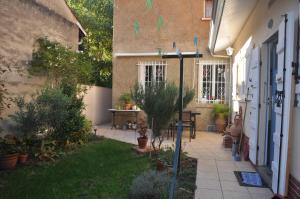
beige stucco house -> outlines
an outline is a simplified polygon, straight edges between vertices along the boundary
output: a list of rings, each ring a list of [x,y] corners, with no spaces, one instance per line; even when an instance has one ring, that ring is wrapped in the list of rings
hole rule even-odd
[[[64,45],[73,49],[74,50],[78,50],[80,39],[84,36],[85,32],[76,18],[64,0],[57,0],[53,1],[45,0],[2,0],[0,4],[0,65],[10,65],[12,71],[6,74],[4,78],[10,97],[15,97],[21,95],[29,96],[34,93],[44,84],[45,80],[40,78],[28,76],[26,68],[31,59],[33,50],[37,39],[44,37],[46,37],[50,40],[59,42]],[[6,109],[1,115],[5,117],[15,109],[13,107],[10,109]]]
[[[206,130],[212,122],[211,119],[211,114],[213,103],[227,103],[230,96],[228,90],[229,78],[229,60],[227,56],[217,56],[210,53],[208,49],[208,44],[212,6],[212,0],[206,0],[174,1],[175,0],[154,1],[153,5],[147,6],[146,1],[134,0],[127,1],[119,0],[114,0],[113,62],[113,106],[117,105],[120,95],[126,92],[130,92],[130,88],[137,82],[142,84],[146,84],[154,78],[156,82],[165,80],[179,84],[179,60],[170,59],[166,60],[162,59],[161,52],[166,54],[173,53],[178,49],[183,53],[190,52],[194,52],[198,49],[203,56],[201,59],[184,59],[184,86],[196,90],[196,97],[187,109],[202,113],[197,119],[197,130]],[[198,46],[194,43],[195,37],[198,42]],[[173,42],[177,43],[174,49]]]
[[[300,198],[300,128],[299,124],[300,118],[300,100],[299,67],[299,0],[286,1],[278,0],[263,0],[233,1],[217,0],[214,3],[213,19],[211,25],[211,30],[209,47],[212,52],[219,53],[229,47],[235,48],[232,58],[232,90],[233,108],[236,112],[239,106],[243,106],[246,113],[245,130],[245,135],[249,138],[250,152],[249,156],[252,163],[269,182],[273,192],[293,199]]]

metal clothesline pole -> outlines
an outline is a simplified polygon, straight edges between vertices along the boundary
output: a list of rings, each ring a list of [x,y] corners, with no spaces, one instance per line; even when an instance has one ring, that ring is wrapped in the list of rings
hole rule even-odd
[[[177,130],[177,135],[175,153],[173,163],[173,175],[170,189],[169,194],[169,199],[173,199],[176,186],[176,182],[177,174],[180,170],[180,159],[181,149],[182,135],[183,127],[182,122],[183,102],[183,80],[184,82],[183,76],[184,58],[199,58],[203,56],[204,55],[197,53],[199,52],[191,53],[184,53],[178,52],[180,53],[166,54],[161,57],[164,59],[179,59],[180,61],[180,75],[179,96],[179,120]]]

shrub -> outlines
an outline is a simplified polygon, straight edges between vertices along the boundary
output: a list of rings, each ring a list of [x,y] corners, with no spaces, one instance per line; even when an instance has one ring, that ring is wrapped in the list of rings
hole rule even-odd
[[[39,130],[40,122],[39,116],[37,108],[35,101],[31,101],[27,103],[25,102],[24,97],[19,97],[14,100],[14,101],[18,108],[18,109],[14,114],[10,116],[15,123],[16,123],[15,130],[21,134],[23,140],[25,140],[36,134]]]
[[[155,150],[158,149],[155,145],[158,139],[158,148],[159,150],[163,141],[162,134],[162,130],[166,128],[174,114],[179,110],[178,106],[179,102],[178,95],[178,88],[172,83],[165,82],[159,83],[152,84],[145,86],[145,87],[139,84],[136,84],[132,91],[132,97],[136,104],[147,114],[148,124],[152,128],[153,134],[152,145]],[[185,108],[189,102],[193,99],[194,95],[194,91],[186,89],[183,99],[183,108]]]
[[[158,172],[154,171],[150,170],[152,171],[147,171],[135,178],[131,186],[130,190],[130,194],[131,198],[138,199],[162,199],[167,198],[168,194],[168,190],[170,182],[170,176],[165,172]]]

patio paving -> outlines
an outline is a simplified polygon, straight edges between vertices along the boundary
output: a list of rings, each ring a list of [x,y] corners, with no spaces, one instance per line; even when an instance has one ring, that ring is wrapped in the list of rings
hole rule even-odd
[[[249,162],[243,161],[237,162],[231,159],[231,149],[224,149],[222,145],[222,136],[218,134],[205,132],[197,132],[197,138],[189,142],[188,135],[188,131],[183,138],[183,150],[187,152],[192,157],[198,159],[197,177],[196,182],[197,188],[195,194],[195,199],[270,199],[273,195],[272,191],[267,188],[255,188],[240,186],[233,172],[234,171],[256,171]],[[105,137],[133,144],[137,144],[138,133],[134,131],[112,130],[109,125],[97,126],[97,134],[101,135]],[[174,146],[172,139],[164,141],[163,146]]]

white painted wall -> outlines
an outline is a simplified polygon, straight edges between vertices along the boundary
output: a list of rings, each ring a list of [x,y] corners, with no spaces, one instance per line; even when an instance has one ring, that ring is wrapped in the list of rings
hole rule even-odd
[[[84,113],[86,115],[87,119],[91,120],[93,125],[98,125],[108,123],[111,121],[111,113],[107,110],[111,108],[112,108],[112,89],[108,88],[93,86],[89,87],[87,87],[87,92],[84,97],[84,103],[86,107]]]
[[[283,0],[277,0],[270,8],[268,5],[269,1],[265,0],[260,0],[257,5],[255,9],[252,13],[247,22],[241,31],[233,46],[235,50],[236,54],[238,54],[249,38],[252,38],[252,47],[257,46],[262,47],[264,42],[269,38],[275,33],[277,32],[279,24],[283,20],[281,15],[290,11],[293,12],[295,17],[299,16],[298,15],[298,8],[299,0],[291,0],[287,1]],[[290,173],[298,180],[300,180],[300,143],[299,145],[300,137],[300,108],[294,108],[293,115],[292,114],[293,123],[291,127],[291,141],[289,145],[290,147]],[[262,122],[260,125],[259,140],[259,144],[262,145],[264,144],[264,136],[265,126]],[[268,29],[268,22],[272,19],[273,21],[273,27]],[[266,70],[262,69],[262,78],[265,74]],[[267,67],[266,63],[262,63],[262,67]],[[263,78],[261,83],[263,84],[265,80]],[[239,104],[243,106],[243,102]],[[297,19],[295,18],[295,24]]]

